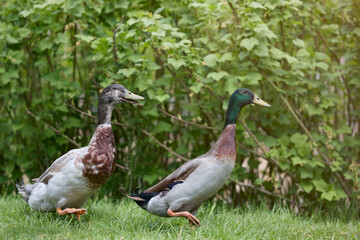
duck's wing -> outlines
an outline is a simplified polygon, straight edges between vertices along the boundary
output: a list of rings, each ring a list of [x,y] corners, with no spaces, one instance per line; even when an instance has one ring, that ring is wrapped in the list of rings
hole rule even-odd
[[[183,181],[193,172],[194,172],[197,167],[199,167],[204,160],[202,156],[187,162],[181,166],[168,176],[157,184],[153,186],[146,190],[144,191],[147,193],[152,193],[159,192],[164,190],[170,186],[175,182],[179,182]]]
[[[53,176],[62,171],[63,167],[67,165],[69,162],[74,161],[77,159],[79,159],[84,155],[84,151],[86,151],[86,147],[78,149],[76,149],[72,150],[55,160],[52,165],[48,168],[46,170],[39,178],[33,179],[34,183],[34,184],[39,183],[49,184],[48,183],[48,182]]]

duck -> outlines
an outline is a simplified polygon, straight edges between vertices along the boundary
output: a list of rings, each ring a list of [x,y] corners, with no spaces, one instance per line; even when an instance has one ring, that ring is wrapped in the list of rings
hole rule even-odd
[[[150,213],[162,217],[186,217],[192,227],[196,227],[200,226],[200,222],[195,215],[201,204],[215,194],[225,183],[234,167],[237,153],[235,135],[236,137],[236,121],[241,110],[245,106],[249,104],[255,104],[267,107],[272,107],[248,89],[241,88],[234,91],[230,98],[223,129],[220,135],[215,143],[208,152],[185,163],[157,184],[141,192],[137,189],[131,194],[126,196],[136,202],[138,206]]]
[[[142,105],[137,100],[144,100],[144,98],[129,91],[123,86],[119,84],[112,84],[103,89],[99,97],[97,121],[97,127],[88,145],[78,149],[71,150],[54,161],[39,178],[33,179],[34,183],[24,185],[23,180],[21,185],[16,184],[19,193],[29,206],[34,210],[47,212],[51,211],[55,211],[60,215],[74,215],[80,220],[81,215],[87,213],[85,208],[81,208],[97,189],[98,189],[107,181],[114,171],[116,155],[116,148],[114,135],[112,130],[111,121],[112,112],[116,104],[126,102],[135,105]]]

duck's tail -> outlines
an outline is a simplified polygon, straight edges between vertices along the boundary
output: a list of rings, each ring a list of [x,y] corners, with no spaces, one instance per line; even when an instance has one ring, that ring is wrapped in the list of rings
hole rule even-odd
[[[28,202],[29,198],[31,194],[33,188],[33,184],[30,184],[24,185],[23,179],[21,179],[21,184],[20,186],[17,182],[16,185],[17,188],[19,193],[28,204]]]
[[[161,194],[161,197],[163,197],[175,186],[184,182],[182,180],[178,180],[171,183],[163,190],[159,192],[144,192],[142,188],[138,188],[134,190],[131,194],[132,195],[127,195],[127,197],[132,199],[133,200],[142,208],[146,210],[147,210],[147,205],[148,203],[151,199],[152,198],[160,194]],[[143,192],[140,192],[140,190],[141,190]]]
[[[127,195],[127,197],[135,201],[138,205],[139,206],[144,209],[147,210],[147,208],[146,208],[148,203],[151,199],[153,197],[159,194],[160,193],[151,193],[145,192],[143,191],[139,193],[139,190],[143,190],[141,188],[139,189],[134,189],[136,190],[132,192],[131,195]]]

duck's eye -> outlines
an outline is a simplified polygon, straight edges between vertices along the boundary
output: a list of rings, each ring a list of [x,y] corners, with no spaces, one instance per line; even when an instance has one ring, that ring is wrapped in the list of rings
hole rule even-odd
[[[246,91],[244,90],[241,92],[244,94],[246,94]]]

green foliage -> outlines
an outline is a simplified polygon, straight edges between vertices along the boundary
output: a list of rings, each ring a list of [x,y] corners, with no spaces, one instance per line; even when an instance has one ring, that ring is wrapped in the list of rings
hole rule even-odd
[[[57,158],[75,146],[69,139],[83,146],[87,144],[96,126],[93,119],[74,110],[71,105],[95,117],[99,89],[117,81],[132,91],[145,96],[147,100],[143,108],[135,108],[125,103],[116,108],[113,119],[123,125],[113,125],[118,147],[118,162],[125,170],[118,168],[114,175],[101,191],[101,195],[123,196],[123,191],[142,185],[149,186],[183,163],[180,159],[166,149],[164,145],[186,158],[190,159],[206,152],[220,133],[230,94],[239,87],[249,88],[273,106],[269,109],[248,106],[240,115],[247,125],[237,124],[238,162],[231,176],[241,182],[248,182],[265,191],[260,192],[253,188],[241,189],[236,182],[230,180],[216,198],[232,204],[241,204],[248,200],[259,202],[264,198],[273,199],[280,195],[303,209],[311,209],[317,206],[330,206],[347,197],[355,203],[359,200],[360,119],[359,96],[360,84],[359,53],[360,20],[356,1],[349,1],[234,1],[106,1],[22,1],[1,1],[0,28],[0,159],[0,191],[11,192],[14,182],[23,177],[36,178]]]

